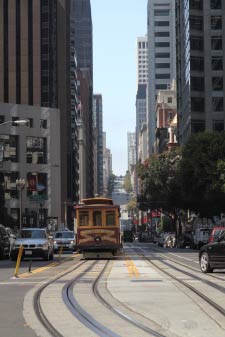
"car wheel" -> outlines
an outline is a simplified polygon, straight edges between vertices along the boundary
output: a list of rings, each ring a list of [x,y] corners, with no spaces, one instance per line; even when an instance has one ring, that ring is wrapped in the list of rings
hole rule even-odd
[[[209,258],[209,257],[207,253],[205,252],[203,252],[200,258],[200,267],[202,272],[205,273],[210,273],[214,270],[210,267]]]

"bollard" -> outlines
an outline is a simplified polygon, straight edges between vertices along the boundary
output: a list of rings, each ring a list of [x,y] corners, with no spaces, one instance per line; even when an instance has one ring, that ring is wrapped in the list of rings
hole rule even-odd
[[[18,272],[20,264],[23,251],[24,247],[21,245],[19,249],[17,259],[16,266],[14,274],[15,277],[18,277]]]
[[[63,250],[63,246],[61,244],[59,252],[59,261],[61,259],[61,255]]]
[[[31,273],[32,259],[31,259],[29,263],[29,270],[28,268],[29,273]]]

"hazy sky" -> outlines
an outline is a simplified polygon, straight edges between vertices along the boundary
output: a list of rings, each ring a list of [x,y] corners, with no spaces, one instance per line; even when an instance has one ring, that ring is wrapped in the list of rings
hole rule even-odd
[[[106,131],[106,146],[112,151],[112,157],[113,173],[117,175],[125,175],[127,168],[127,131],[135,132],[135,103],[137,87],[136,48],[136,37],[143,36],[147,33],[147,0],[91,0],[93,30],[94,78],[94,94],[98,93],[102,94],[103,100],[103,130]]]

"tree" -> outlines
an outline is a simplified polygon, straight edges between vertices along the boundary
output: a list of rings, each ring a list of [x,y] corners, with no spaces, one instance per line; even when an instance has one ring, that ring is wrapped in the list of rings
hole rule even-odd
[[[130,173],[131,172],[127,171],[125,176],[125,180],[123,186],[123,187],[127,193],[131,193],[133,190],[131,182],[131,178]]]
[[[225,211],[225,132],[217,133],[213,133],[205,132],[205,133],[192,134],[182,151],[182,159],[180,167],[181,180],[182,198],[184,202],[184,207],[195,211],[201,215],[201,216],[210,217],[214,215],[218,215],[223,211]]]
[[[159,155],[152,155],[143,165],[139,164],[137,170],[139,177],[143,180],[142,204],[146,205],[147,208],[154,209],[159,209],[169,216],[173,221],[174,230],[178,215],[179,208],[181,201],[180,178],[180,166],[181,154],[180,149],[174,149],[174,150],[163,153]]]

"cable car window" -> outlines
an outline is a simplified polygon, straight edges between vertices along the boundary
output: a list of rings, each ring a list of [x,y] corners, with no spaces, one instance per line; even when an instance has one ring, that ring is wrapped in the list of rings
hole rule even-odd
[[[101,211],[94,211],[93,214],[93,226],[102,226],[102,215]]]
[[[88,226],[89,224],[89,215],[88,211],[81,211],[83,212],[79,212],[79,226]]]
[[[107,211],[106,214],[106,225],[109,226],[114,226],[116,225],[115,220],[115,212],[109,211]]]

